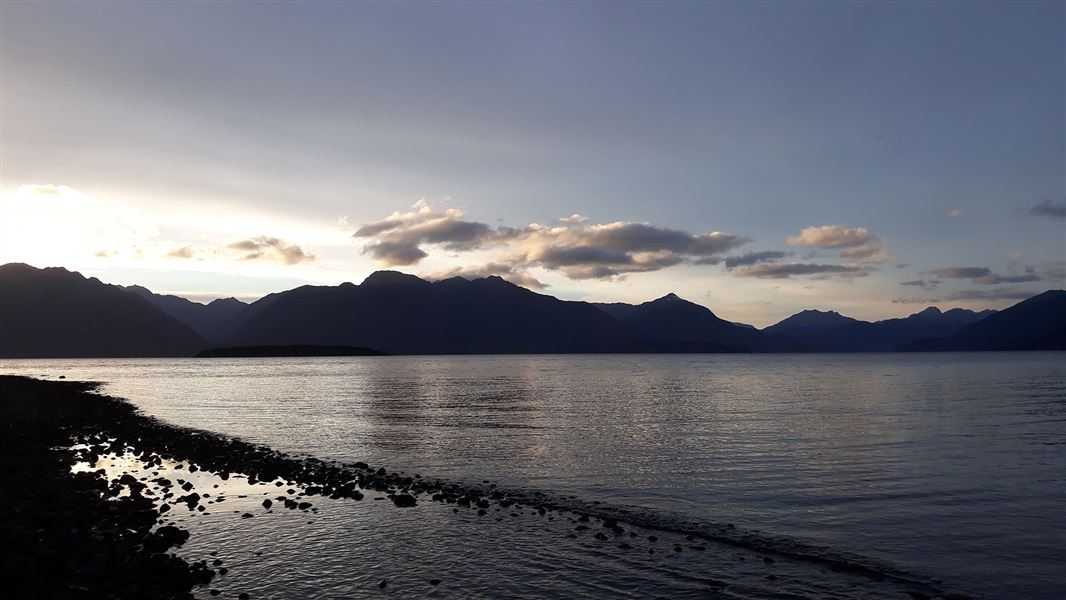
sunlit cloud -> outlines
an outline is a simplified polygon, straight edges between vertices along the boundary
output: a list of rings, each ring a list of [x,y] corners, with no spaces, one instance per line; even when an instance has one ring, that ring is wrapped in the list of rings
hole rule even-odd
[[[837,250],[842,258],[878,261],[888,258],[888,254],[882,247],[882,240],[878,235],[866,228],[861,227],[851,228],[839,225],[824,225],[804,228],[798,235],[787,238],[787,244],[794,246],[802,246],[833,249]]]
[[[313,261],[316,257],[299,246],[274,237],[261,236],[253,238],[242,240],[228,244],[227,248],[240,251],[242,260],[273,260],[289,265]]]
[[[463,219],[464,213],[457,209],[436,210],[422,200],[406,212],[397,212],[382,220],[365,223],[356,228],[353,237],[366,240],[363,251],[385,266],[415,265],[430,256],[426,248],[438,247],[445,251],[464,252],[490,248],[499,253],[495,263],[522,269],[537,267],[559,272],[571,279],[610,279],[632,273],[655,271],[686,262],[700,263],[705,259],[721,255],[747,242],[747,238],[723,232],[698,234],[637,222],[619,222],[586,225],[582,215],[573,215],[558,226],[545,226],[534,223],[520,228],[501,226],[493,227],[485,223]]]
[[[589,217],[576,213],[575,213],[567,217],[562,217],[557,220],[564,223],[570,223],[574,224],[579,223],[583,223],[589,221],[590,219]]]
[[[494,262],[471,267],[456,267],[441,271],[421,275],[423,278],[434,281],[448,279],[454,277],[460,277],[470,280],[482,278],[495,275],[517,285],[536,290],[543,290],[549,286],[538,280],[527,271],[516,268],[512,265]]]
[[[190,246],[183,246],[167,252],[166,257],[172,258],[187,259],[195,258],[195,250]]]

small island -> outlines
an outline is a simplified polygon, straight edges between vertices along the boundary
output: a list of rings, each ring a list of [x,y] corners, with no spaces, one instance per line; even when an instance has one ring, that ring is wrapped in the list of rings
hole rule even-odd
[[[197,358],[265,357],[318,357],[341,356],[383,356],[387,354],[370,348],[339,345],[261,345],[259,346],[244,346],[215,348],[202,351],[196,354]]]

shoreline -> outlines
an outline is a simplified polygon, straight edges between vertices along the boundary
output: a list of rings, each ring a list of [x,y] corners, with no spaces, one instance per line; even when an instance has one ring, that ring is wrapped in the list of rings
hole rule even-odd
[[[160,527],[166,540],[144,542],[157,534],[150,531],[153,525],[164,525],[164,514],[173,504],[203,510],[203,497],[183,483],[180,489],[127,475],[110,485],[96,473],[71,475],[70,468],[78,461],[93,464],[102,456],[131,453],[150,467],[164,460],[187,462],[189,469],[217,473],[224,480],[232,474],[246,476],[249,484],[283,481],[303,491],[288,490],[295,497],[279,496],[277,508],[315,510],[310,501],[314,495],[334,499],[362,500],[365,494],[384,494],[397,509],[435,501],[483,515],[489,510],[517,510],[522,507],[540,515],[565,515],[579,526],[574,529],[606,542],[611,538],[636,537],[634,526],[679,534],[697,551],[700,543],[724,543],[762,554],[769,565],[771,556],[815,563],[834,571],[864,577],[893,580],[908,589],[911,598],[964,598],[943,592],[935,582],[861,560],[755,532],[741,532],[729,525],[667,521],[652,514],[567,497],[556,497],[538,490],[505,490],[486,482],[474,486],[375,469],[365,463],[343,464],[293,456],[237,439],[167,424],[140,413],[128,402],[94,392],[96,384],[44,381],[17,376],[0,376],[0,395],[6,428],[34,432],[4,443],[4,465],[23,464],[21,471],[13,471],[17,484],[4,489],[40,488],[39,493],[48,497],[65,497],[71,488],[96,497],[95,504],[81,516],[90,528],[68,528],[76,546],[83,545],[91,554],[93,538],[77,532],[91,530],[92,524],[114,513],[114,502],[126,503],[137,508],[117,512],[136,526],[139,537],[133,543],[116,544],[114,540],[95,540],[101,545],[125,548],[133,555],[167,564],[174,574],[157,578],[174,588],[152,591],[151,596],[188,598],[193,588],[210,582],[217,572],[202,561],[190,564],[168,553],[189,535]],[[23,501],[24,510],[5,515],[4,529],[16,528],[28,534],[37,507]],[[48,567],[46,559],[28,569],[16,569],[19,560],[13,556],[4,558],[5,568],[28,574],[20,580],[29,592],[25,597],[45,597],[32,595],[34,581],[42,577],[37,567]],[[48,579],[76,586],[82,580],[76,572],[49,572]],[[106,569],[101,572],[127,588],[118,595],[136,595],[137,577],[128,584]],[[50,464],[44,486],[34,476],[43,461]],[[1,497],[10,505],[19,502],[12,491]],[[78,439],[86,443],[78,450],[67,449]],[[138,493],[157,497],[160,505]],[[44,544],[50,548],[63,548],[64,544]]]

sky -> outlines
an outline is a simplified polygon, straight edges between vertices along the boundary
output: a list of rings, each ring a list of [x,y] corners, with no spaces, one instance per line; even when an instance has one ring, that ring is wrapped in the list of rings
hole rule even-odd
[[[766,326],[807,307],[836,311],[865,320],[902,316],[929,307],[1001,308],[1047,289],[1066,287],[1066,6],[1062,3],[388,3],[5,3],[0,10],[0,261],[66,267],[111,283],[134,284],[203,301],[231,295],[247,300],[304,284],[358,283],[374,270],[389,268],[432,278],[495,275],[566,300],[643,302],[672,292],[708,307],[724,318]]]

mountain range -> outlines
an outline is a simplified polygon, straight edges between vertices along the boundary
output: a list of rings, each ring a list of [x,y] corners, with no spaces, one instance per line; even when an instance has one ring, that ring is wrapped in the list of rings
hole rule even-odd
[[[232,298],[201,304],[177,296],[157,294],[141,286],[110,285],[62,268],[39,268],[14,262],[0,267],[0,357],[93,357],[192,356],[206,349],[225,347],[358,347],[391,354],[463,354],[633,352],[858,352],[908,350],[1066,350],[1066,291],[1048,291],[1000,312],[929,308],[904,318],[867,323],[832,312],[805,310],[763,330],[719,318],[712,310],[670,294],[643,304],[602,304],[562,300],[525,289],[494,276],[470,280],[458,277],[433,282],[393,271],[376,271],[359,285],[307,286],[272,294],[248,305]]]

